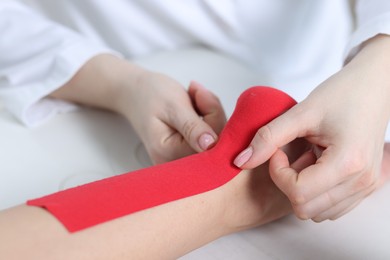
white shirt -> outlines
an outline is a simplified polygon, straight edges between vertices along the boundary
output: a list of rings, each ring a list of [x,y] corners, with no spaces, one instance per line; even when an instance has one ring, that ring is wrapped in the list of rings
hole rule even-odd
[[[359,0],[354,7],[346,0],[297,0],[293,1],[275,0],[172,0],[168,1],[154,0],[27,0],[23,1],[1,0],[0,8],[0,96],[6,108],[29,127],[35,125],[59,111],[71,108],[68,103],[45,98],[50,93],[68,81],[87,60],[100,53],[113,53],[130,59],[150,54],[157,51],[169,50],[196,45],[201,45],[241,60],[253,68],[269,76],[272,85],[281,88],[299,101],[305,97],[295,93],[307,93],[332,74],[340,69],[345,60],[353,56],[363,42],[379,33],[390,34],[390,0]],[[353,27],[355,15],[357,27]]]

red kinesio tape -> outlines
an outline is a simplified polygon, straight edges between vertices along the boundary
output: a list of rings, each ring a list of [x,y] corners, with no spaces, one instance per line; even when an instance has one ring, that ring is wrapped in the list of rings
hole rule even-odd
[[[27,205],[43,207],[56,217],[70,232],[74,232],[145,209],[212,190],[226,183],[236,176],[241,170],[233,165],[233,160],[241,151],[247,147],[258,129],[297,103],[292,98],[283,92],[269,87],[252,87],[243,92],[239,98],[233,114],[222,132],[216,145],[210,150],[167,163],[115,176],[59,192],[40,198],[28,201]]]

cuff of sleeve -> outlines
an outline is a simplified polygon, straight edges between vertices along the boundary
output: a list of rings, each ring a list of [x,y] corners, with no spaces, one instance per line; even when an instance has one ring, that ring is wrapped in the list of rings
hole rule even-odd
[[[344,55],[344,59],[345,63],[348,63],[360,50],[363,43],[373,37],[379,34],[386,34],[390,35],[390,12],[382,14],[371,19],[364,24],[358,27],[358,28],[352,35],[351,39],[348,44]]]
[[[43,80],[26,84],[29,85],[11,87],[5,90],[2,94],[4,98],[4,106],[25,125],[29,127],[34,127],[39,125],[58,113],[73,110],[78,106],[64,101],[45,97],[62,86],[71,79],[82,66],[89,60],[98,54],[109,53],[121,57],[120,54],[110,49],[85,40],[81,38],[79,42],[73,42],[63,48],[53,59],[52,67],[48,75]]]

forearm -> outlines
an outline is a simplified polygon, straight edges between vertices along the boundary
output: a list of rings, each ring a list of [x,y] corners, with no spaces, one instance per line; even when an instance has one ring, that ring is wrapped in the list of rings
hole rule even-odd
[[[387,100],[386,107],[390,108],[387,104],[390,100],[390,36],[386,35],[378,35],[363,43],[361,49],[353,59],[346,65],[344,69],[351,70],[356,70],[352,75],[356,78],[361,79],[362,83],[366,83],[366,88],[371,91],[379,93],[381,97]]]
[[[264,164],[254,170],[242,172],[226,184],[213,190],[134,213],[75,233],[69,233],[59,221],[47,211],[41,208],[23,205],[0,212],[0,259],[10,259],[110,259],[175,259],[222,236],[273,221],[291,212],[291,207],[283,193],[278,190],[270,178],[268,171],[268,165]],[[296,154],[300,154],[303,147],[297,146]]]
[[[114,51],[99,43],[89,39],[76,31],[53,21],[19,1],[0,1],[0,28],[8,28],[1,31],[1,36],[4,40],[0,41],[0,73],[1,77],[0,92],[0,98],[5,108],[28,127],[37,126],[56,112],[62,110],[63,106],[48,106],[47,100],[41,100],[47,95],[65,84],[80,68],[84,64],[93,57],[101,53],[114,53]]]
[[[255,170],[242,172],[226,184],[216,189],[135,213],[74,233],[69,233],[59,221],[47,211],[42,208],[22,205],[0,212],[0,259],[93,259],[110,259],[114,260],[127,259],[175,259],[222,236],[245,229],[264,224],[279,218],[291,212],[291,207],[285,197],[274,185],[268,174],[268,166],[264,164]]]
[[[359,95],[364,97],[361,102],[360,107],[363,111],[359,114],[362,118],[366,117],[366,124],[379,125],[385,132],[390,116],[390,36],[380,34],[363,43],[362,47],[355,57],[345,66],[344,70],[352,72],[353,73],[349,73],[351,83],[346,89],[350,91],[347,95]],[[370,110],[374,111],[371,115],[367,114]],[[353,84],[356,79],[358,80],[358,84]],[[383,131],[382,141],[385,134]],[[388,135],[385,139],[389,139]]]
[[[115,56],[108,54],[101,54],[93,58],[86,63],[69,82],[51,94],[51,96],[57,98],[89,106],[106,109],[116,112],[123,113],[120,109],[124,106],[120,103],[123,95],[129,96],[129,93],[136,87],[139,76],[146,71],[138,66]]]
[[[229,232],[224,222],[225,217],[222,210],[224,203],[223,197],[226,190],[222,188],[196,196],[191,197],[129,215],[83,231],[71,234],[49,213],[41,208],[26,206],[20,206],[6,210],[0,213],[0,258],[5,259],[174,259]]]
[[[0,252],[5,258],[22,257],[28,252],[28,258],[51,259],[65,255],[67,259],[120,259],[124,258],[139,259],[172,259],[223,235],[263,224],[281,217],[290,212],[291,207],[285,197],[270,179],[268,165],[264,164],[253,170],[239,173],[238,168],[232,168],[230,162],[220,159],[222,155],[231,158],[245,140],[249,139],[259,121],[263,122],[269,117],[275,116],[276,111],[283,111],[294,102],[289,96],[274,89],[257,87],[244,92],[240,98],[236,110],[221,136],[220,143],[203,155],[195,155],[190,164],[185,161],[183,165],[167,165],[150,169],[151,177],[158,183],[163,184],[164,180],[174,180],[163,176],[174,176],[179,182],[173,187],[162,185],[174,193],[176,187],[182,188],[188,185],[188,180],[199,182],[201,194],[195,191],[183,197],[174,197],[174,202],[160,198],[168,204],[148,204],[158,206],[141,211],[116,211],[117,207],[111,208],[109,203],[122,202],[117,205],[122,208],[124,199],[131,203],[130,199],[139,200],[144,194],[140,193],[129,194],[126,183],[118,194],[109,188],[107,196],[97,196],[101,190],[85,186],[61,193],[68,203],[62,204],[57,198],[48,204],[28,204],[46,207],[61,221],[62,217],[54,212],[49,204],[59,205],[66,213],[75,216],[72,212],[84,212],[94,214],[94,209],[101,211],[102,207],[95,208],[88,198],[96,199],[95,204],[104,205],[104,209],[112,209],[114,214],[100,220],[110,222],[93,221],[92,224],[103,223],[103,224],[70,234],[49,214],[45,210],[23,206],[0,213],[0,239]],[[297,149],[291,149],[291,161],[306,150],[306,143],[302,145],[290,144]],[[301,169],[312,164],[313,160],[298,160],[291,165],[294,169]],[[80,205],[77,200],[67,200],[65,195],[76,191],[84,191],[72,198],[85,198],[84,202]],[[245,112],[254,115],[253,120],[242,125],[240,120]],[[121,187],[113,182],[106,183],[104,181],[89,184],[93,186],[107,187],[105,183],[115,188]],[[149,185],[150,189],[148,193],[158,196],[159,186]],[[181,187],[176,174],[186,176],[185,185]],[[269,110],[261,114],[256,113],[259,105],[264,109],[265,103]],[[141,174],[140,171],[123,175],[131,183],[130,174]],[[115,180],[124,183],[122,178],[115,177],[109,181]],[[279,99],[279,103],[275,103],[270,95],[274,95],[275,99]],[[74,204],[80,206],[77,211],[72,210]],[[82,220],[89,219],[90,214],[85,214]],[[216,176],[215,184],[208,180]],[[187,171],[189,166],[195,171]],[[206,175],[198,175],[204,170]],[[64,225],[69,226],[67,221],[63,221]],[[242,138],[242,142],[237,141],[236,138]],[[242,136],[232,135],[239,132]],[[162,179],[156,177],[161,173]],[[218,162],[222,165],[214,167]],[[201,167],[194,167],[195,163]],[[232,174],[229,179],[224,178]],[[315,159],[310,151],[311,158]],[[88,224],[84,228],[92,226]],[[133,183],[137,183],[135,178]]]
[[[377,35],[363,44],[360,51],[356,55],[345,67],[325,81],[311,93],[305,103],[307,103],[312,97],[318,107],[319,103],[325,107],[332,103],[337,103],[333,107],[340,105],[346,111],[351,114],[349,121],[353,120],[352,116],[356,118],[366,126],[377,126],[381,131],[378,141],[383,141],[385,131],[390,115],[390,36],[381,35]],[[328,114],[334,113],[335,115],[340,112],[329,106]],[[350,129],[352,133],[357,129]],[[331,100],[337,97],[337,101]],[[349,124],[344,122],[346,126]]]

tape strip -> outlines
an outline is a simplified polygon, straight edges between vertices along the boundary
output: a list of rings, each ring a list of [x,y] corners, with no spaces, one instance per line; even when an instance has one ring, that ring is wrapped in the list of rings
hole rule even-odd
[[[74,232],[126,215],[142,210],[176,200],[212,190],[226,183],[237,175],[241,171],[231,163],[237,154],[248,146],[258,128],[264,125],[297,103],[290,97],[281,91],[267,87],[252,87],[242,93],[237,102],[236,109],[221,134],[217,145],[210,150],[174,161],[108,178],[52,194],[41,198],[27,201],[27,205],[43,207],[56,217],[70,232]]]

